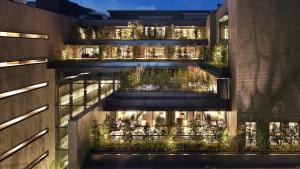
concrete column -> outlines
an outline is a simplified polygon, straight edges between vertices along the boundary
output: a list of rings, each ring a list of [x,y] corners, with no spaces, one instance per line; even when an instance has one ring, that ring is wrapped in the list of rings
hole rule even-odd
[[[218,79],[217,80],[217,92],[220,99],[229,99],[230,93],[229,88],[230,82],[229,78],[220,78]]]
[[[69,109],[70,117],[72,117],[73,107],[73,83],[70,83],[69,86],[69,91],[70,95],[69,93],[70,98]]]
[[[89,150],[89,130],[90,130],[93,118],[93,111],[89,112],[83,116],[79,118],[74,118],[69,121],[68,126],[68,152],[69,168],[75,169],[79,169],[82,168],[85,160],[85,158]]]
[[[153,116],[153,112],[151,111],[147,111],[146,114],[146,122],[151,126],[149,127],[153,127],[153,119],[154,121]]]
[[[194,113],[195,112],[191,111],[186,112],[188,113],[188,121],[190,121],[194,119]]]
[[[84,93],[84,100],[83,105],[84,103],[84,109],[88,108],[87,107],[87,83],[85,79],[84,80],[84,85],[83,83]]]

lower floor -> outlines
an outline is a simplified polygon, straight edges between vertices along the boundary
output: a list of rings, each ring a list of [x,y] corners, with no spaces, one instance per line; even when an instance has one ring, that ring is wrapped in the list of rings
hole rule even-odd
[[[151,168],[160,169],[170,168],[185,169],[204,169],[239,168],[270,168],[275,169],[280,168],[293,169],[297,168],[300,164],[300,155],[298,154],[293,155],[287,154],[276,155],[274,154],[255,154],[257,155],[249,154],[175,154],[132,154],[91,154],[87,159],[85,167],[87,169],[94,169],[98,168],[113,169],[118,168],[129,169],[147,169]]]
[[[190,140],[194,139],[194,136],[201,136],[202,141],[209,142],[216,141],[217,136],[223,133],[227,133],[227,118],[228,113],[225,111],[112,111],[108,112],[104,112],[100,115],[99,119],[101,123],[102,134],[107,135],[111,140],[115,142],[138,141],[145,140],[145,135],[149,135],[148,139],[155,140],[162,140],[166,139],[166,137],[171,135],[176,136],[176,140]],[[129,133],[130,132],[130,140],[123,136]]]

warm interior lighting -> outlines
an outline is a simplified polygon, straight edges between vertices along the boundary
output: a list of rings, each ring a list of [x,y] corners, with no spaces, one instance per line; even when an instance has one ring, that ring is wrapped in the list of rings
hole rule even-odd
[[[48,85],[48,82],[43,82],[45,83],[41,83],[30,86],[23,88],[15,90],[9,91],[10,92],[1,93],[0,95],[0,99],[1,99],[15,95],[27,92],[33,90],[38,89],[44,87]]]
[[[10,32],[2,32],[1,30],[0,35],[0,37],[4,37],[17,38],[22,38],[37,39],[48,39],[48,35],[36,34],[28,34],[24,33]]]
[[[0,156],[0,162],[7,158],[13,154],[20,150],[26,146],[30,144],[34,141],[41,137],[47,133],[48,133],[48,129],[44,129],[44,130],[38,133],[22,143],[16,146],[10,150],[6,152]]]
[[[17,123],[26,119],[35,115],[48,109],[48,106],[45,106],[41,107],[37,109],[26,114],[14,119],[4,123],[0,125],[0,130],[2,130]]]
[[[7,67],[18,66],[25,65],[36,64],[47,63],[47,59],[37,59],[35,60],[16,61],[2,62],[0,62],[0,68]]]

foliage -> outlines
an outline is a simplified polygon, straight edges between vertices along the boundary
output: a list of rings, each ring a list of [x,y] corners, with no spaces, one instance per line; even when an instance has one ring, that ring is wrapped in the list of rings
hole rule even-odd
[[[203,93],[202,92],[208,93],[214,90],[212,86],[213,82],[212,80],[212,76],[206,72],[202,71],[199,67],[193,66],[189,66],[188,69],[181,69],[173,70],[163,69],[165,70],[157,69],[148,69],[140,71],[137,71],[137,68],[131,70],[125,71],[121,73],[121,81],[122,89],[141,90],[137,87],[144,85],[153,85],[157,87],[155,90],[164,91],[187,91]]]
[[[168,39],[173,39],[173,35],[174,31],[173,33],[174,27],[174,25],[171,25],[166,27],[166,32],[165,37]]]
[[[84,32],[86,39],[95,39],[95,32],[93,28],[91,27],[87,27],[89,28],[84,29]]]
[[[132,142],[133,137],[132,134],[132,130],[131,125],[129,120],[125,120],[123,121],[125,124],[123,130],[123,134],[122,139],[123,137],[124,142]]]
[[[166,119],[164,117],[158,116],[155,120],[155,127],[158,129],[160,129],[166,125]]]
[[[220,45],[216,45],[213,50],[213,59],[212,64],[219,67],[228,67],[228,50],[227,46]]]
[[[165,49],[165,53],[168,59],[172,59],[174,57],[175,53],[175,47],[173,46],[166,46]]]
[[[108,134],[115,130],[116,128],[116,126],[114,122],[115,122],[114,118],[111,116],[106,116],[106,118],[102,124],[101,130],[102,128],[102,134]]]
[[[96,120],[95,119],[92,123],[91,130],[92,137],[92,141],[93,147],[98,147],[100,142],[100,137],[101,133],[100,131],[100,127]]]
[[[193,135],[193,139],[200,142],[204,141],[204,134],[202,130],[200,130],[200,127],[197,121],[198,120],[192,120],[190,123],[190,127],[192,130]]]
[[[78,26],[74,26],[73,28],[72,26],[71,35],[72,39],[77,39],[75,40],[79,39],[82,39],[81,32],[80,33],[80,28]]]
[[[146,123],[146,124],[143,129],[144,132],[143,141],[152,141],[154,138],[151,132],[149,123]]]
[[[111,39],[112,29],[110,26],[103,26],[99,27],[96,31],[96,39]]]
[[[267,151],[268,147],[269,134],[268,136],[269,131],[268,122],[260,121],[258,122],[257,123],[257,138],[258,150],[262,152],[263,152]]]
[[[136,20],[132,22],[130,22],[128,23],[128,27],[130,27],[133,29],[134,37],[132,38],[140,39],[144,38],[144,28],[143,24],[140,20]]]

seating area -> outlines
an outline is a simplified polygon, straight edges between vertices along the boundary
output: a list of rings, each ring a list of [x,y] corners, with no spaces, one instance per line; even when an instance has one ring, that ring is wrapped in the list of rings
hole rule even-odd
[[[209,143],[213,143],[217,142],[218,138],[226,129],[226,121],[225,116],[226,112],[200,111],[189,111],[191,112],[183,111],[168,112],[160,111],[118,111],[116,112],[106,112],[106,116],[103,122],[102,121],[102,126],[109,129],[108,133],[106,138],[113,142],[117,142],[121,143],[126,141],[125,137],[130,137],[130,141],[140,141],[145,140],[145,136],[146,138],[151,140],[162,141],[168,139],[171,135],[175,141],[179,141],[200,139],[205,142]],[[104,124],[107,126],[103,126]]]

